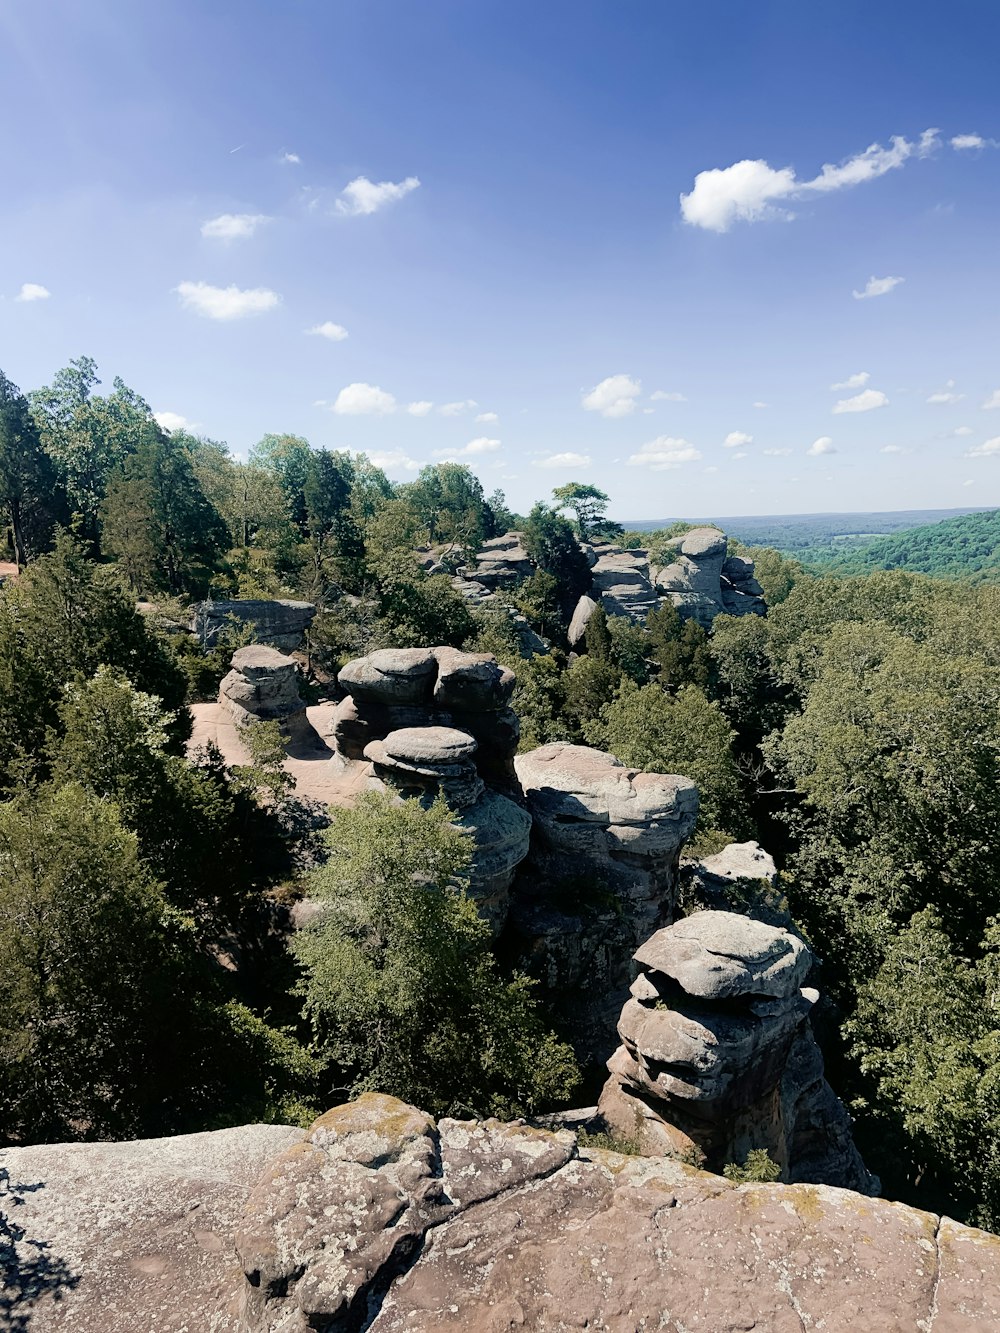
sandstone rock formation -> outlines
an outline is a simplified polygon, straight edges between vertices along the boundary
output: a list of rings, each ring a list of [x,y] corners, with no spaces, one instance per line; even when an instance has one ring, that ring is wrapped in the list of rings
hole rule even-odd
[[[753,577],[753,563],[742,557],[727,557],[727,536],[717,528],[701,526],[667,542],[667,546],[677,554],[672,564],[652,569],[652,578],[658,592],[670,600],[684,618],[693,618],[707,629],[716,615],[723,613],[735,615],[767,613],[760,586]]]
[[[611,754],[581,746],[555,742],[517,757],[515,766],[533,822],[531,849],[515,885],[507,944],[541,980],[562,1011],[579,1053],[603,1060],[614,1042],[614,1026],[628,987],[631,955],[638,943],[674,915],[680,849],[693,830],[698,811],[698,788],[686,777],[644,773],[625,767]]]
[[[487,789],[475,766],[477,743],[468,733],[440,726],[406,728],[391,732],[385,739],[370,742],[363,753],[373,766],[373,785],[429,804],[440,794],[459,816],[455,823],[469,832],[475,842],[469,894],[496,935],[502,929],[508,914],[510,888],[516,868],[528,853],[531,818],[519,805],[497,792]]]
[[[255,642],[272,646],[288,654],[299,647],[316,614],[316,606],[307,602],[281,599],[273,600],[236,599],[220,601],[204,601],[191,607],[191,630],[206,648],[215,647],[221,633],[235,624],[252,626]]]
[[[534,565],[524,546],[523,533],[513,531],[486,541],[476,555],[474,564],[463,572],[489,589],[509,587],[534,573]]]
[[[267,645],[250,645],[237,650],[232,657],[231,669],[220,684],[219,703],[240,726],[262,721],[278,721],[286,739],[304,735],[311,730],[306,717],[306,706],[299,693],[299,670],[295,660]]]
[[[582,594],[578,601],[568,629],[567,638],[571,648],[576,648],[585,638],[587,625],[598,604],[594,599],[586,594]]]
[[[807,946],[788,931],[729,912],[701,911],[655,933],[634,955],[639,971],[617,1027],[623,1043],[607,1063],[611,1075],[600,1098],[599,1114],[614,1131],[636,1140],[644,1152],[700,1155],[709,1169],[720,1170],[728,1162],[742,1163],[750,1150],[763,1148],[780,1167],[785,1180],[841,1185],[867,1193],[877,1189],[854,1147],[848,1117],[823,1078],[822,1060],[807,1020],[818,992],[801,988],[814,962]]]
[[[730,844],[714,855],[702,858],[682,857],[680,865],[680,880],[683,900],[690,907],[739,912],[772,925],[790,927],[792,920],[787,901],[780,890],[778,872],[773,858],[755,841]]]
[[[348,695],[336,709],[333,733],[337,751],[349,759],[362,759],[370,741],[381,740],[399,729],[434,726],[453,727],[474,737],[478,743],[474,764],[486,782],[503,790],[516,789],[513,760],[519,737],[519,723],[508,703],[516,681],[512,672],[499,666],[493,655],[467,653],[448,647],[380,650],[348,663],[339,673],[339,683]]]
[[[528,658],[548,652],[551,645],[533,629],[527,619],[499,593],[491,590],[484,584],[478,581],[455,576],[451,581],[453,587],[473,609],[490,612],[505,618],[513,628],[518,640],[518,650],[521,657]]]
[[[593,588],[609,616],[625,616],[639,622],[660,605],[659,595],[652,581],[647,553],[642,550],[625,551],[613,546],[596,549],[597,559],[591,570]]]
[[[660,1329],[668,1333],[800,1333],[804,1329],[835,1333],[990,1333],[1000,1325],[1000,1240],[935,1215],[823,1185],[734,1185],[670,1159],[633,1157],[577,1146],[574,1135],[494,1122],[434,1120],[397,1100],[370,1094],[322,1116],[308,1131],[264,1125],[139,1143],[61,1145],[0,1151],[0,1168],[23,1187],[15,1214],[19,1235],[3,1274],[9,1290],[22,1294],[11,1326],[24,1333],[343,1333],[364,1328],[371,1333],[498,1333],[515,1328],[545,1333],[576,1329],[621,1333]],[[47,1279],[30,1286],[41,1252],[47,1257]]]

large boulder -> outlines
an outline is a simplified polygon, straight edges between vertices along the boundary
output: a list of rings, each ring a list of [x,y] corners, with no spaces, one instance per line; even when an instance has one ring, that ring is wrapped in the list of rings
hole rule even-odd
[[[191,607],[191,630],[207,649],[214,648],[223,632],[234,627],[251,626],[255,642],[272,646],[288,654],[299,647],[316,614],[316,607],[309,602],[281,599],[272,600],[254,599],[234,599],[219,601],[204,601]]]
[[[614,546],[599,550],[598,557],[591,570],[593,588],[609,616],[624,616],[637,621],[644,620],[648,613],[660,606],[660,598],[651,580],[649,560],[646,552],[641,550],[623,551]]]
[[[743,557],[727,557],[727,537],[721,530],[713,527],[699,527],[667,542],[666,546],[673,554],[672,562],[652,570],[652,579],[658,592],[675,606],[682,617],[694,619],[707,629],[718,614],[767,614],[760,586],[754,578],[754,563]]]
[[[533,823],[530,853],[515,881],[508,930],[508,947],[540,980],[571,1034],[579,1055],[604,1061],[615,1042],[615,1024],[628,990],[633,950],[659,926],[673,919],[676,902],[678,861],[683,844],[693,832],[699,799],[695,784],[682,776],[644,773],[624,766],[610,753],[565,743],[552,743],[516,757],[515,767]]]
[[[525,547],[523,534],[515,531],[486,541],[476,555],[474,563],[465,573],[491,590],[509,587],[530,576],[534,570],[534,565]]]
[[[297,661],[272,647],[264,645],[250,645],[237,650],[232,657],[231,668],[220,684],[219,703],[239,726],[265,721],[278,721],[286,739],[308,730],[305,703],[299,693],[299,671]]]
[[[393,1098],[370,1094],[321,1116],[309,1130],[256,1125],[164,1140],[43,1146],[0,1151],[15,1232],[3,1261],[0,1313],[17,1333],[333,1333],[500,1333],[514,1328],[546,1333],[577,1329],[622,1333],[656,1329],[705,1333],[890,1330],[935,1333],[990,1333],[1000,1325],[1000,1243],[997,1238],[933,1214],[821,1184],[736,1184],[668,1158],[635,1157],[578,1145],[573,1134],[491,1121],[434,1119]]]
[[[704,910],[658,931],[634,953],[639,970],[617,1026],[622,1043],[608,1062],[609,1076],[598,1109],[608,1127],[637,1141],[645,1151],[697,1155],[712,1169],[744,1160],[750,1150],[764,1148],[782,1170],[784,1179],[849,1186],[867,1193],[878,1189],[853,1145],[849,1119],[823,1078],[822,1060],[807,1020],[818,993],[802,987],[814,961],[804,941],[787,930],[729,912]]]

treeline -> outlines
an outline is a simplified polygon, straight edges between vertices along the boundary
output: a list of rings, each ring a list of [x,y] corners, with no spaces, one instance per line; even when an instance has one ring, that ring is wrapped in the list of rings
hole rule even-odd
[[[847,551],[835,547],[824,552],[808,552],[809,563],[819,571],[842,574],[861,573],[878,569],[899,569],[941,577],[980,583],[1000,581],[1000,509],[964,515],[906,530],[897,534],[867,541]]]

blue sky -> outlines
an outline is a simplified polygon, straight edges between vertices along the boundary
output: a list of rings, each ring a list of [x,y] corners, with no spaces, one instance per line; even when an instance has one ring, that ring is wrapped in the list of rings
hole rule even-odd
[[[440,457],[460,458],[521,509],[565,480],[589,480],[609,490],[617,518],[1000,504],[1000,7],[987,3],[866,3],[481,0],[170,0],[0,0],[0,70],[5,168],[0,201],[0,367],[25,389],[44,383],[72,356],[94,355],[107,385],[118,373],[159,411],[243,453],[265,430],[302,433],[315,445],[368,451],[398,480]]]

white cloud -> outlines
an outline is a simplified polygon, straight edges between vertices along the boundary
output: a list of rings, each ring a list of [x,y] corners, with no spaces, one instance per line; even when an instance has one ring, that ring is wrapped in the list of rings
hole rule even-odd
[[[222,214],[203,223],[200,229],[202,236],[213,239],[230,240],[252,237],[259,226],[272,220],[267,216],[258,214]]]
[[[965,395],[961,393],[952,392],[951,386],[955,381],[950,381],[947,390],[937,391],[929,395],[925,401],[929,404],[952,404],[957,403],[963,400]]]
[[[891,454],[904,453],[906,452],[901,445],[890,444],[883,447],[880,451],[885,454]]]
[[[169,432],[181,430],[191,430],[195,428],[197,423],[192,422],[180,414],[170,411],[162,411],[153,413],[155,421],[164,429]]]
[[[683,402],[687,401],[686,397],[681,393],[674,391],[668,391],[656,390],[650,396],[651,401],[660,401]]]
[[[839,165],[826,164],[813,180],[799,181],[793,168],[774,169],[764,160],[743,160],[725,168],[702,171],[696,175],[692,192],[680,196],[681,215],[685,223],[722,233],[738,221],[751,222],[793,218],[793,214],[776,202],[836,191],[876,178],[901,165],[911,156],[926,156],[937,144],[937,130],[927,130],[916,143],[899,136],[893,137],[887,149],[876,143]]]
[[[41,284],[33,283],[23,283],[15,300],[24,303],[48,299],[51,295],[50,291]]]
[[[733,448],[750,444],[753,442],[753,436],[744,432],[735,431],[729,433],[725,438],[723,444],[725,448]]]
[[[961,426],[956,428],[952,433],[953,436],[962,437],[972,435],[974,432],[972,428],[967,426]]]
[[[1000,409],[1000,389],[995,389],[990,395],[981,405],[982,410]]]
[[[836,451],[831,437],[824,436],[816,439],[806,452],[808,456],[817,457],[837,452]]]
[[[185,281],[180,283],[175,290],[180,297],[182,305],[205,317],[222,321],[228,321],[267,311],[278,305],[281,300],[280,295],[266,288],[259,288],[242,290],[233,284],[223,289],[206,283]]]
[[[385,415],[393,413],[396,409],[396,402],[392,394],[383,391],[380,387],[361,382],[355,382],[341,389],[330,410],[339,415]]]
[[[687,439],[661,436],[644,444],[639,451],[628,458],[628,466],[646,466],[655,471],[674,469],[685,463],[699,460],[702,454]]]
[[[734,459],[742,459],[748,456],[745,452],[742,451],[730,456]]]
[[[331,321],[326,321],[306,330],[306,334],[318,336],[331,341],[342,341],[348,338],[348,331],[342,326]]]
[[[969,458],[982,457],[1000,457],[1000,435],[986,441],[981,445],[975,447],[966,452],[965,456]]]
[[[754,401],[752,404],[753,408],[758,409],[765,409],[769,407],[768,403],[761,401]]]
[[[421,464],[407,455],[401,450],[379,452],[372,452],[365,454],[371,463],[389,473],[398,473],[402,471],[418,471]]]
[[[570,468],[574,467],[589,468],[591,464],[590,456],[572,452],[564,452],[534,460],[534,466],[550,468]]]
[[[632,413],[636,406],[636,400],[641,392],[641,382],[626,374],[617,374],[604,379],[582,398],[582,405],[585,410],[597,412],[607,418],[619,418]]]
[[[349,183],[342,192],[336,203],[336,210],[343,215],[371,215],[387,205],[400,199],[419,187],[421,181],[415,176],[408,177],[397,183],[387,181],[376,183],[361,175]]]
[[[426,417],[432,410],[434,405],[432,401],[424,400],[419,400],[410,403],[406,409],[409,414],[418,417]]]
[[[475,420],[478,423],[482,423],[486,424],[498,422],[499,418],[497,412],[487,412],[476,415]]]
[[[449,461],[461,457],[472,457],[494,452],[501,448],[501,441],[497,439],[492,439],[485,437],[477,437],[458,450],[439,450],[434,452],[436,457],[447,457]]]
[[[866,371],[862,371],[852,375],[842,382],[832,384],[829,388],[833,391],[842,390],[849,390],[863,388],[868,382],[870,378],[870,373]]]
[[[839,400],[834,406],[832,410],[834,414],[864,412],[887,406],[889,401],[884,392],[871,389],[866,389],[857,395],[847,399]]]
[[[478,405],[474,400],[462,400],[443,404],[438,410],[439,414],[446,417],[456,417],[462,415],[465,411],[473,409]]]
[[[793,451],[789,448],[772,448],[763,450],[763,454],[766,456],[783,457],[790,456]]]
[[[966,151],[982,149],[988,147],[997,147],[997,140],[988,139],[975,133],[955,135],[948,142],[953,149],[960,151]]]
[[[906,280],[900,277],[889,276],[882,278],[871,276],[862,291],[853,290],[852,295],[856,300],[868,299],[886,294]]]
[[[284,152],[280,160],[283,164],[296,165],[301,164],[301,158],[297,153],[291,152]]]

